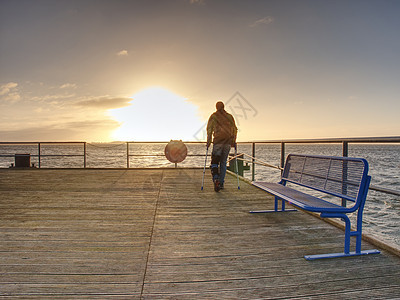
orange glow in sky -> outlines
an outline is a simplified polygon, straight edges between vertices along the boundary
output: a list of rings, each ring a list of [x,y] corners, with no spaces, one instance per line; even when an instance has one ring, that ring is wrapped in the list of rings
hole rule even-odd
[[[201,128],[202,124],[195,106],[182,97],[160,87],[152,87],[143,90],[133,95],[129,106],[110,110],[110,114],[120,125],[112,134],[112,139],[122,141],[168,141],[172,139],[183,140],[192,140],[196,132]]]
[[[400,1],[360,0],[345,1],[251,0],[164,0],[160,1],[124,0],[88,0],[82,1],[60,0],[23,1],[0,0],[0,141],[63,141],[164,140],[177,139],[197,141],[206,139],[200,132],[213,112],[217,101],[227,102],[226,110],[235,117],[238,127],[238,141],[350,137],[398,136],[400,131],[399,111],[400,79]],[[239,102],[231,98],[238,91],[245,100]]]

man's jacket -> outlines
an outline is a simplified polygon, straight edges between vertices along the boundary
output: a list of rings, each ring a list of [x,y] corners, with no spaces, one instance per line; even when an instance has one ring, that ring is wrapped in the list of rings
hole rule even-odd
[[[219,110],[212,114],[208,120],[207,129],[207,140],[210,144],[213,136],[213,144],[228,144],[232,145],[236,142],[237,128],[233,116],[224,110]]]

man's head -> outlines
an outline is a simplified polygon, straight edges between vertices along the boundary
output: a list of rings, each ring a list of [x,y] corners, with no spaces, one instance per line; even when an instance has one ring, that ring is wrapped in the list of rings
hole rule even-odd
[[[220,101],[216,103],[216,107],[217,111],[220,111],[224,110],[224,103]]]

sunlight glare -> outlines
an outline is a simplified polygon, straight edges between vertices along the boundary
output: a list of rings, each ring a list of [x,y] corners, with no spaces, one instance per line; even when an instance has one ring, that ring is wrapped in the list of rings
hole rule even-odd
[[[186,99],[160,87],[152,87],[141,91],[132,96],[132,100],[129,106],[110,110],[109,112],[113,119],[119,122],[120,126],[112,133],[112,139],[120,141],[167,141],[174,139],[187,141],[194,140],[195,134],[203,125],[197,113],[197,107]]]

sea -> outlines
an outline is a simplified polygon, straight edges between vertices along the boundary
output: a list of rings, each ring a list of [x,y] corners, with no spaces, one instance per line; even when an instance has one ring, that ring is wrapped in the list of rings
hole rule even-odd
[[[175,164],[170,162],[165,158],[164,150],[167,143],[130,143],[117,142],[113,143],[86,143],[86,168],[126,168],[129,164],[129,168],[175,168]],[[394,246],[400,249],[400,196],[371,190],[370,189],[364,211],[363,224],[363,232]],[[400,144],[360,144],[349,144],[349,152],[347,156],[365,158],[369,164],[369,174],[372,178],[371,185],[396,191],[400,191]],[[82,168],[85,162],[84,157],[84,144],[49,144],[41,143],[40,148],[40,168]],[[31,154],[31,164],[39,167],[38,144],[0,144],[0,168],[9,168],[14,162],[14,154]],[[342,144],[286,144],[285,155],[291,153],[342,156]],[[177,165],[177,167],[204,167],[206,150],[205,144],[193,143],[186,143],[188,154],[185,160]],[[280,166],[280,144],[256,144],[255,151],[255,159],[274,166]],[[280,177],[279,169],[268,167],[261,165],[255,165],[255,180],[278,182]],[[238,153],[245,153],[245,158],[252,155],[252,143],[238,144]],[[251,180],[252,170],[244,172],[244,177]],[[210,159],[208,156],[208,167]]]

